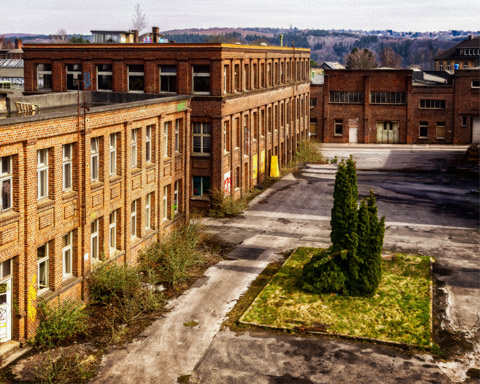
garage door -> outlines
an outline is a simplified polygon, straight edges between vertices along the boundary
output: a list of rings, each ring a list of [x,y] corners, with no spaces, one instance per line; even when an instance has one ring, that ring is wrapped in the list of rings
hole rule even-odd
[[[377,121],[377,143],[394,144],[399,143],[399,122],[387,121]]]
[[[472,143],[476,143],[479,144],[480,142],[480,117],[473,117],[472,120]]]

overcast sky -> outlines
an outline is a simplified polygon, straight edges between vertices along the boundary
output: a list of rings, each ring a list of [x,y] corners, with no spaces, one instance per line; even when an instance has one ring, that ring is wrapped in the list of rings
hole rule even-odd
[[[321,29],[391,29],[399,31],[433,31],[455,29],[480,31],[480,0],[283,0],[184,0],[180,1],[140,0],[139,3],[147,17],[148,27],[157,26],[162,30],[191,28],[226,27],[289,27]],[[89,30],[127,30],[131,28],[133,14],[136,1],[114,0],[0,0],[0,33],[38,33],[51,34],[63,28],[70,34],[75,33],[89,34]]]

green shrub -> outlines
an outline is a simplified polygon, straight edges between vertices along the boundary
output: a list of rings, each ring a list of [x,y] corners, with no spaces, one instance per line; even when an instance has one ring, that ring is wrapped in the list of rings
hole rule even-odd
[[[63,300],[65,301],[53,303],[41,302],[38,305],[38,313],[40,321],[33,344],[42,348],[52,348],[62,341],[82,333],[86,331],[87,327],[87,317],[82,308],[82,304],[71,300]]]
[[[315,145],[314,141],[308,139],[299,142],[297,148],[294,158],[294,163],[299,163],[318,162],[323,160],[322,156],[318,149]]]
[[[210,216],[225,217],[233,217],[238,215],[242,213],[248,207],[247,200],[244,196],[238,199],[234,199],[232,195],[225,196],[224,192],[222,190],[214,188],[210,190],[211,203],[211,208],[209,212]]]
[[[346,279],[345,275],[339,267],[333,260],[331,249],[327,249],[312,257],[311,261],[304,266],[302,273],[301,285],[304,290],[315,293],[331,292],[338,293],[344,293]],[[336,257],[341,257],[341,254],[336,254]]]
[[[36,374],[36,380],[41,383],[48,384],[75,384],[88,383],[95,375],[94,367],[90,364],[81,362],[76,354],[71,353],[67,353],[54,360],[50,358],[43,364]]]
[[[176,228],[160,242],[153,244],[141,252],[139,259],[139,267],[148,282],[153,284],[162,283],[170,284],[174,286],[184,281],[188,278],[188,269],[193,266],[203,262],[202,253],[199,249],[199,245],[204,236],[204,229],[202,225],[198,224],[191,224],[189,225],[181,225]]]
[[[110,306],[113,316],[111,320],[113,329],[119,323],[128,323],[138,314],[143,311],[155,310],[161,303],[163,299],[162,295],[151,290],[142,283],[141,276],[139,269],[130,265],[110,263],[100,265],[90,276],[90,294],[93,301],[104,303]]]

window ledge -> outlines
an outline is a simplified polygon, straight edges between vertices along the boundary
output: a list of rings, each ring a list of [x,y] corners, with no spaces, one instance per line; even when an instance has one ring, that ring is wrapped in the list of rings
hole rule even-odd
[[[131,174],[132,176],[142,172],[142,169],[137,167],[136,167],[131,170]]]
[[[43,198],[37,201],[37,208],[39,212],[40,212],[49,208],[54,205],[55,201],[47,197],[45,198]]]
[[[82,277],[77,277],[73,275],[72,275],[62,282],[62,285],[55,291],[49,290],[51,289],[46,289],[40,292],[37,292],[37,298],[41,300],[48,301],[50,301],[82,281]]]
[[[155,168],[156,164],[157,163],[152,162],[148,162],[146,165],[146,169],[148,170],[154,168]]]
[[[9,224],[18,221],[20,217],[20,214],[12,209],[2,212],[0,212],[0,226],[8,225]]]
[[[343,137],[343,134],[334,134],[334,137]]]
[[[109,181],[111,185],[114,184],[116,184],[120,182],[122,178],[120,175],[114,174],[116,175],[111,175]]]
[[[64,191],[62,196],[63,202],[64,203],[68,202],[78,197],[78,191],[72,190],[68,190],[70,191]]]
[[[103,188],[104,184],[102,181],[93,181],[91,185],[91,189],[92,191],[97,190]]]
[[[206,195],[204,196],[192,196],[190,199],[190,200],[195,201],[208,201],[209,203],[210,199],[210,196]]]
[[[211,154],[209,153],[192,153],[191,156],[194,157],[211,157]]]

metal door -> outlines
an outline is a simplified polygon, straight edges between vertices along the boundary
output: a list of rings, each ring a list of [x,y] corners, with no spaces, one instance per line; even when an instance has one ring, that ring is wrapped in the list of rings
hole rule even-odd
[[[399,143],[399,122],[385,121],[378,121],[377,124],[377,143],[394,144]]]

